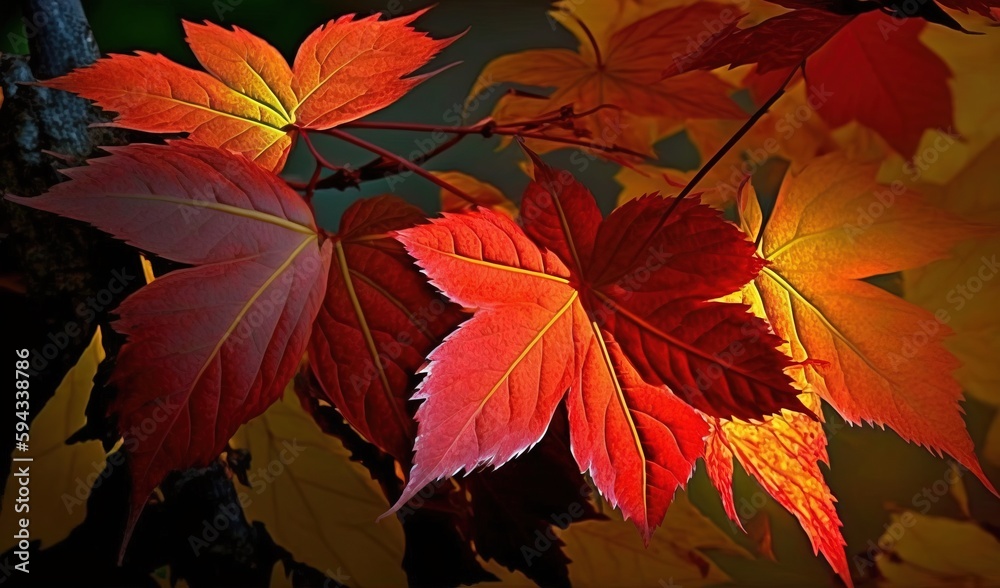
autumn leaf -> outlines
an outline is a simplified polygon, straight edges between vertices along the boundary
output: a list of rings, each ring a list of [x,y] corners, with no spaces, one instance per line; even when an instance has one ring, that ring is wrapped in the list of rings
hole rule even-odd
[[[233,448],[248,450],[252,459],[247,476],[251,486],[236,485],[248,520],[262,523],[278,545],[287,550],[298,560],[352,586],[398,586],[407,584],[401,565],[404,549],[403,530],[398,520],[384,521],[376,526],[372,521],[388,506],[380,489],[364,468],[351,460],[350,454],[336,438],[324,434],[301,405],[290,383],[283,399],[273,404],[266,412],[242,426],[232,439]]]
[[[938,4],[967,13],[975,12],[981,15],[997,20],[998,16],[993,10],[1000,8],[1000,2],[997,0],[936,0]]]
[[[603,145],[615,145],[640,152],[652,153],[651,146],[659,137],[653,119],[669,119],[675,123],[687,118],[745,118],[745,113],[728,97],[732,87],[707,72],[693,72],[662,80],[663,59],[688,52],[688,43],[702,31],[706,18],[717,16],[723,5],[710,2],[700,2],[689,6],[670,8],[657,12],[598,38],[587,28],[591,24],[575,20],[559,11],[552,12],[574,35],[580,44],[577,51],[562,49],[535,49],[500,57],[486,65],[470,93],[470,99],[486,94],[493,85],[508,83],[554,89],[544,100],[521,95],[503,95],[494,109],[493,118],[500,124],[529,119],[571,106],[578,115],[606,105],[611,105],[582,118],[570,129],[554,127],[543,129],[548,136],[574,137],[585,136]],[[542,142],[528,142],[535,149],[551,149],[553,145]]]
[[[874,559],[882,580],[881,585],[905,587],[916,586],[928,587],[983,586],[995,585],[1000,579],[1000,541],[993,532],[976,523],[926,515],[910,511],[893,514],[891,525],[886,528],[886,534],[879,538],[877,545],[881,548]]]
[[[953,126],[953,105],[951,91],[948,85],[952,73],[945,63],[921,42],[919,36],[927,24],[919,20],[907,20],[900,23],[879,12],[861,15],[836,35],[807,62],[806,71],[814,83],[825,84],[831,95],[829,101],[817,112],[834,128],[856,120],[876,131],[906,158],[914,155],[925,129],[946,129]],[[866,64],[865,70],[845,68],[845,63]]]
[[[111,381],[119,392],[110,410],[118,420],[132,475],[132,507],[125,544],[149,494],[169,471],[208,463],[217,457],[239,425],[264,411],[281,393],[301,358],[326,285],[332,246],[321,245],[312,214],[305,202],[276,176],[243,157],[185,141],[164,146],[140,145],[109,149],[110,156],[91,160],[90,165],[65,171],[70,179],[37,198],[7,197],[15,202],[91,223],[140,249],[193,267],[168,273],[127,298],[116,311],[120,318],[111,325],[129,339],[121,349]]]
[[[416,497],[401,510],[397,518],[403,525],[406,547],[403,557],[402,567],[410,584],[423,585],[433,581],[448,585],[473,584],[479,581],[495,581],[495,577],[484,569],[471,543],[469,493],[456,481],[450,480],[442,484],[436,485]],[[296,379],[296,391],[303,407],[324,432],[341,440],[351,455],[351,459],[364,465],[372,479],[377,481],[389,502],[398,497],[403,485],[403,465],[364,441],[344,420],[343,416],[323,401],[315,378],[301,373]]]
[[[293,583],[290,575],[286,573],[284,563],[280,560],[275,563],[269,584],[269,588],[293,588]]]
[[[382,21],[377,14],[356,20],[349,14],[319,27],[302,42],[292,66],[267,42],[236,26],[232,31],[213,24],[184,23],[188,44],[207,73],[179,65],[161,55],[138,52],[134,55],[112,55],[90,66],[42,83],[46,86],[69,91],[96,102],[102,108],[119,113],[112,125],[155,133],[186,133],[198,143],[242,153],[266,169],[280,172],[291,148],[294,129],[328,129],[365,116],[390,105],[431,74],[411,76],[454,39],[434,40],[408,26],[426,10],[404,17]]]
[[[993,335],[1000,326],[1000,317],[995,304],[1000,281],[996,279],[1000,266],[996,261],[1000,239],[995,235],[962,243],[950,257],[926,266],[903,272],[905,298],[934,314],[936,318],[954,332],[943,341],[944,345],[961,363],[954,373],[955,377],[969,395],[993,406],[1000,406],[1000,376],[995,359],[1000,351],[1000,340]],[[1000,141],[995,141],[991,146],[977,156],[946,186],[935,191],[936,200],[942,203],[943,208],[970,221],[989,223],[1000,230],[1000,209],[983,187],[993,181],[1000,158]],[[983,457],[995,465],[1000,463],[1000,420],[995,417],[982,451]]]
[[[495,186],[464,173],[455,171],[431,172],[435,176],[455,187],[471,198],[473,202],[458,197],[453,191],[441,188],[440,193],[441,208],[442,212],[455,212],[470,209],[473,205],[492,209],[513,219],[517,217],[518,211],[517,206],[512,202]]]
[[[144,278],[146,285],[154,281],[156,276],[153,269],[151,261],[144,255],[140,254],[140,262],[142,269]]]
[[[153,571],[150,575],[151,580],[160,588],[190,588],[188,582],[183,578],[179,578],[175,576],[170,566],[164,566]],[[275,566],[277,568],[281,562]]]
[[[414,385],[413,377],[429,351],[464,317],[455,306],[442,299],[426,282],[400,244],[390,234],[423,223],[426,217],[419,209],[394,196],[381,196],[376,198],[360,200],[346,210],[341,219],[339,235],[334,236],[334,261],[326,292],[309,345],[310,364],[328,399],[364,437],[403,463],[409,463],[416,426],[407,404]]]
[[[756,551],[764,558],[773,562],[777,562],[777,556],[774,554],[772,525],[770,516],[765,512],[760,512],[759,515],[749,520],[745,526],[748,537],[753,541]]]
[[[732,485],[734,456],[748,473],[760,483],[764,490],[795,516],[809,537],[815,552],[823,554],[847,586],[853,586],[844,547],[846,543],[841,534],[842,524],[834,507],[835,499],[825,481],[821,466],[829,463],[826,449],[827,439],[822,423],[798,413],[783,411],[782,415],[775,415],[758,424],[710,418],[712,426],[705,457],[707,471],[720,495],[727,514],[736,524],[742,526],[735,507]],[[801,396],[804,404],[816,414],[821,414],[819,398],[807,392]]]
[[[809,538],[815,553],[822,553],[847,586],[853,585],[844,548],[846,544],[840,530],[842,525],[834,505],[836,501],[825,481],[821,465],[829,465],[826,434],[822,422],[785,409],[781,414],[765,417],[760,423],[707,417],[711,430],[705,453],[706,470],[722,501],[726,513],[735,524],[750,533],[752,528],[745,528],[736,511],[733,488],[734,458],[777,502],[794,515]],[[746,181],[741,188],[741,228],[748,235],[756,237],[760,233],[763,215],[751,185]],[[794,368],[791,372],[802,402],[814,415],[823,415],[820,399],[806,379],[804,370],[809,367]],[[773,320],[755,283],[750,283],[731,297],[747,304],[756,316],[769,321]],[[787,341],[781,351],[791,354]]]
[[[803,65],[809,84],[824,87],[830,97],[817,112],[830,125],[838,127],[856,120],[876,131],[906,158],[913,157],[926,129],[946,129],[953,126],[953,100],[948,83],[952,74],[947,64],[921,41],[920,36],[927,24],[923,19],[898,19],[874,9],[874,3],[863,8],[833,12],[812,8],[803,8],[779,15],[748,28],[730,27],[679,62],[679,67],[669,68],[668,73],[756,63],[760,73]]]
[[[729,583],[732,579],[708,558],[707,552],[717,552],[748,558],[749,554],[700,512],[683,493],[679,493],[666,516],[663,526],[648,545],[644,546],[631,530],[618,520],[600,521],[589,521],[573,525],[559,534],[566,545],[565,551],[571,560],[570,577],[573,586],[599,587],[620,585],[623,578],[628,578],[630,584],[648,586],[709,586]]]
[[[811,56],[854,18],[854,14],[839,14],[805,7],[775,16],[753,26],[741,28],[735,22],[715,35],[696,50],[666,66],[663,71],[667,77],[699,69],[714,69],[726,66],[734,67],[756,63],[756,73],[764,74],[797,66]]]
[[[914,268],[944,257],[958,241],[986,230],[981,226],[966,223],[930,205],[900,182],[880,187],[874,166],[852,164],[836,153],[817,159],[797,175],[785,178],[766,229],[761,229],[761,217],[752,192],[744,192],[741,204],[745,231],[760,242],[759,253],[768,263],[754,282],[764,310],[776,334],[789,342],[791,357],[797,361],[819,360],[825,363],[804,365],[807,384],[851,423],[867,422],[890,427],[906,440],[922,445],[936,453],[947,452],[977,475],[989,489],[993,489],[979,465],[959,407],[962,391],[951,375],[960,363],[941,346],[950,329],[936,320],[933,314],[862,280],[869,277]]]
[[[1000,58],[1000,29],[992,28],[974,37],[966,37],[938,27],[931,27],[921,35],[922,41],[945,61],[954,74],[950,84],[954,97],[956,127],[948,130],[926,133],[920,145],[918,158],[908,161],[883,151],[874,153],[872,160],[887,159],[881,171],[884,178],[918,181],[923,185],[946,185],[966,168],[970,161],[989,148],[1000,135],[1000,105],[980,89],[1000,83],[1000,70],[989,66]],[[861,132],[845,136],[848,141],[863,142],[865,138]],[[846,149],[852,146],[850,142],[845,142]]]
[[[708,301],[741,288],[761,268],[744,236],[710,208],[690,200],[679,202],[652,196],[630,202],[603,220],[592,195],[566,172],[558,173],[534,156],[535,178],[521,201],[525,230],[487,209],[452,215],[399,233],[399,238],[435,286],[460,305],[476,309],[476,314],[430,354],[427,375],[414,398],[424,400],[417,412],[418,429],[415,462],[398,508],[430,481],[484,465],[500,466],[541,439],[556,407],[567,393],[573,454],[581,470],[588,470],[602,494],[636,524],[646,541],[663,518],[674,491],[690,477],[694,461],[702,454],[707,426],[694,408],[725,416],[736,414],[757,418],[785,407],[800,407],[783,369],[790,363],[776,348],[779,342],[743,305]],[[735,343],[742,346],[739,355],[728,352]]]
[[[620,168],[613,179],[622,187],[615,206],[622,206],[627,202],[646,195],[657,193],[663,195],[669,195],[680,191],[691,179],[695,172],[686,172],[650,165],[638,165],[633,167],[624,167]],[[701,194],[702,202],[706,204],[720,209],[724,208],[725,200],[715,201],[715,191]]]
[[[100,441],[66,442],[86,424],[86,410],[97,369],[105,355],[99,328],[89,345],[80,357],[75,366],[68,371],[51,399],[47,402],[32,422],[30,454],[15,453],[14,457],[30,456],[33,460],[30,466],[31,476],[45,483],[31,485],[30,506],[37,511],[49,513],[49,516],[31,518],[30,532],[32,540],[40,540],[42,547],[47,549],[66,538],[87,517],[87,504],[92,484],[105,470],[105,454]],[[15,535],[20,530],[19,521],[24,515],[16,511],[14,501],[18,494],[19,477],[12,475],[8,479],[4,495],[7,499],[0,517],[0,529],[5,539],[0,548],[4,551],[14,548],[17,542]]]

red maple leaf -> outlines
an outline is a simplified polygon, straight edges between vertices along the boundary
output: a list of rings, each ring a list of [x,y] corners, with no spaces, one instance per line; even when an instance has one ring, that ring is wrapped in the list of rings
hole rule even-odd
[[[149,494],[170,470],[206,465],[217,457],[240,425],[261,413],[279,398],[303,356],[313,320],[319,310],[331,261],[332,244],[322,244],[310,209],[302,199],[276,176],[242,157],[184,141],[162,146],[137,144],[122,148],[107,148],[111,155],[65,172],[72,181],[55,185],[47,194],[33,198],[7,197],[16,202],[90,223],[138,248],[193,267],[167,273],[126,299],[116,311],[120,318],[111,325],[127,337],[110,380],[120,392],[109,411],[117,417],[133,480],[132,505],[125,544]]]
[[[919,35],[928,24],[925,20],[914,18],[897,18],[876,10],[874,3],[850,3],[845,0],[818,3],[816,8],[801,8],[766,20],[752,27],[740,28],[735,23],[712,38],[691,54],[678,60],[666,74],[671,75],[680,71],[757,64],[757,72],[761,74],[804,65],[805,76],[812,86],[823,88],[829,97],[816,112],[834,127],[856,120],[878,132],[895,149],[908,158],[916,152],[923,133],[928,129],[945,129],[953,126],[953,101],[948,82],[952,72],[943,60],[920,41]],[[814,4],[795,0],[782,0],[778,3],[787,6],[805,6]]]
[[[412,392],[414,372],[424,363],[426,355],[463,317],[458,308],[444,300],[430,288],[400,244],[391,237],[391,231],[409,228],[426,221],[425,215],[417,208],[393,196],[359,200],[345,211],[341,221],[339,234],[334,237],[334,259],[325,297],[309,345],[310,364],[328,398],[354,427],[371,442],[404,463],[408,463],[416,427],[407,403]]]
[[[544,434],[557,405],[567,396],[573,453],[581,470],[588,470],[601,492],[635,522],[646,540],[661,522],[676,489],[689,479],[695,460],[703,454],[708,428],[697,409],[713,415],[757,418],[785,407],[801,408],[783,371],[791,362],[775,348],[781,341],[742,305],[710,301],[734,291],[756,275],[761,266],[751,242],[710,208],[695,202],[648,196],[629,202],[603,221],[593,196],[568,173],[554,171],[535,157],[535,178],[521,203],[525,229],[488,210],[451,215],[400,233],[398,237],[437,287],[459,304],[476,309],[475,315],[428,355],[427,376],[414,397],[425,401],[417,411],[418,430],[414,467],[396,510],[430,481],[484,465],[501,465],[536,443]]]

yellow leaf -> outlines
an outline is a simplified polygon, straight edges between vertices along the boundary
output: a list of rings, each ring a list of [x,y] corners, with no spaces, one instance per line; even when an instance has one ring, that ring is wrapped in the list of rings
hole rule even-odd
[[[600,41],[604,41],[617,30],[665,9],[687,6],[698,2],[698,0],[604,0],[597,2],[578,0],[557,0],[553,5],[552,16],[568,28],[579,27],[569,16],[573,16],[587,23],[595,37]],[[750,14],[739,22],[745,25],[755,24],[764,18],[785,12],[780,7],[763,0],[734,0],[722,3],[731,10],[725,17],[735,19],[739,14],[748,13]],[[718,22],[705,23],[705,26],[718,26]],[[717,18],[720,23],[722,19],[721,13]]]
[[[648,165],[640,165],[633,168],[623,166],[614,178],[622,187],[617,202],[617,206],[646,194],[659,193],[664,196],[676,195],[692,179],[693,171],[685,172]],[[718,208],[724,208],[730,198],[722,192],[711,188],[699,195],[703,203]]]
[[[293,584],[290,577],[287,574],[283,562],[277,561],[274,566],[269,584],[270,588],[293,588]]]
[[[482,588],[494,588],[498,587],[509,588],[536,588],[538,585],[519,571],[512,571],[493,560],[487,560],[477,559],[478,563],[488,572],[494,575],[499,581],[486,581],[473,585]]]
[[[705,462],[709,476],[720,495],[727,515],[742,528],[735,506],[732,485],[734,456],[749,475],[756,479],[763,489],[796,518],[809,538],[815,552],[821,552],[849,586],[851,581],[841,530],[842,524],[834,505],[836,501],[825,481],[821,465],[828,465],[827,441],[822,422],[804,414],[784,411],[759,423],[711,419],[712,430],[706,446]],[[741,230],[755,237],[761,229],[761,212],[751,186],[746,185],[740,196]],[[808,383],[806,373],[812,366],[788,370],[794,381],[794,386],[804,392],[798,397],[810,411],[822,419],[821,403],[815,388]],[[767,306],[755,284],[750,283],[732,301],[743,301],[756,316],[770,320]],[[790,355],[792,345],[786,342],[780,350]],[[801,347],[801,343],[796,339],[795,344]]]
[[[969,241],[958,246],[951,257],[904,273],[904,289],[906,298],[935,314],[937,320],[955,333],[943,343],[961,362],[954,375],[969,394],[994,406],[1000,406],[1000,365],[996,359],[1000,354],[1000,339],[996,335],[1000,327],[1000,312],[995,304],[1000,290],[1000,278],[997,274],[997,253],[1000,249],[1000,236]],[[990,224],[1000,233],[1000,206],[995,197],[995,192],[985,188],[994,184],[996,171],[1000,165],[1000,141],[996,141],[967,165],[937,196],[936,200],[946,209],[974,222]],[[1000,426],[995,422],[986,440],[985,458],[1000,466]]]
[[[518,214],[517,206],[511,201],[497,188],[491,184],[467,174],[455,171],[435,171],[431,174],[454,186],[471,197],[478,206],[490,209],[514,219]],[[442,212],[456,212],[471,208],[473,204],[461,198],[450,191],[442,188],[440,191],[441,207]]]
[[[815,552],[821,552],[849,586],[850,574],[840,529],[842,525],[834,506],[835,500],[824,479],[820,464],[828,464],[825,432],[820,422],[807,415],[784,410],[759,425],[738,421],[715,421],[706,450],[705,460],[709,474],[721,497],[727,513],[734,522],[740,524],[734,504],[732,485],[733,467],[732,463],[734,456],[747,472],[757,480],[768,494],[794,515],[807,534]],[[821,413],[819,399],[815,394],[805,393],[799,396],[804,405],[815,413]]]
[[[148,258],[144,255],[140,254],[140,260],[146,284],[150,284],[155,280],[155,276],[153,268],[151,263]]]
[[[799,389],[819,394],[851,422],[871,422],[892,427],[904,438],[953,455],[989,485],[977,460],[959,408],[960,390],[950,375],[958,362],[941,348],[945,329],[928,313],[861,279],[919,266],[942,257],[974,227],[929,205],[921,197],[904,189],[878,186],[875,166],[852,163],[840,153],[818,159],[785,179],[768,225],[761,229],[761,210],[749,183],[739,196],[740,224],[751,239],[760,239],[759,255],[769,262],[755,281],[744,290],[743,297],[757,315],[766,316],[776,333],[788,342],[786,352],[797,361],[813,360],[794,373]],[[707,467],[730,516],[736,521],[731,492],[732,460],[734,456],[761,485],[798,518],[817,551],[822,551],[845,582],[851,582],[833,498],[818,465],[827,462],[826,439],[821,424],[800,414],[784,413],[761,424],[718,422],[706,448]],[[821,414],[819,398],[803,393],[802,400],[815,414]],[[915,332],[924,336],[919,346],[909,340]]]
[[[86,424],[86,410],[98,366],[105,356],[99,329],[74,367],[68,372],[52,397],[33,421],[30,429],[29,452],[15,452],[14,457],[33,457],[29,464],[32,481],[30,499],[30,540],[41,540],[43,548],[48,548],[66,538],[86,517],[86,504],[92,484],[98,479],[105,467],[105,453],[99,441],[65,444],[66,440]],[[19,528],[19,519],[26,515],[15,512],[15,501],[18,495],[18,478],[12,475],[8,479],[4,495],[5,504],[0,516],[1,550],[12,548],[16,543],[14,535]],[[16,472],[18,463],[11,469]]]
[[[150,574],[153,581],[161,588],[189,588],[189,584],[183,578],[177,579],[172,576],[172,572],[170,566],[163,566]]]
[[[924,515],[910,511],[892,515],[892,523],[877,543],[881,551],[875,560],[885,586],[916,587],[996,586],[1000,583],[1000,541],[991,533],[974,523]]]
[[[365,468],[350,460],[349,453],[337,439],[323,433],[301,406],[290,384],[283,400],[274,404],[262,415],[243,426],[230,442],[234,447],[248,450],[252,458],[248,476],[250,488],[235,483],[248,520],[262,522],[278,545],[288,550],[296,559],[352,586],[399,586],[407,584],[402,565],[404,541],[401,525],[394,516],[379,523],[374,520],[390,507]]]
[[[971,518],[968,493],[963,480],[961,478],[961,471],[958,465],[953,462],[950,465],[951,474],[951,479],[955,481],[949,485],[949,492],[958,505],[963,514],[968,518]]]
[[[705,555],[705,551],[714,550],[749,558],[749,554],[701,513],[683,494],[679,492],[672,503],[661,528],[654,534],[647,548],[632,526],[616,518],[605,521],[587,521],[574,524],[558,534],[565,543],[564,551],[570,560],[570,581],[574,587],[593,587],[621,586],[627,577],[629,585],[642,586],[659,586],[663,580],[678,586],[700,586],[728,582],[730,578]]]
[[[821,108],[826,95],[818,89],[807,90],[805,82],[799,82],[788,89],[785,95],[708,171],[695,188],[706,204],[722,209],[735,200],[740,186],[746,178],[755,174],[770,160],[780,158],[790,162],[792,171],[796,171],[822,151],[834,145],[829,130],[817,114],[815,108]],[[648,192],[659,191],[666,196],[680,191],[663,178],[665,173],[673,183],[687,184],[693,177],[697,169],[685,172],[648,166],[637,166],[633,169],[624,166],[615,178],[624,189],[620,195],[618,204]],[[699,167],[710,159],[735,135],[745,120],[705,120],[693,119],[685,122],[684,131],[699,154]]]

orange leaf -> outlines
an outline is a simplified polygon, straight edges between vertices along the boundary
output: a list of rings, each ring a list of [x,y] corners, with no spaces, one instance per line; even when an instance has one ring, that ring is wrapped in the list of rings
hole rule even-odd
[[[302,44],[294,61],[292,86],[299,103],[293,114],[297,124],[304,128],[325,129],[360,118],[385,107],[397,100],[418,84],[437,72],[409,77],[404,77],[423,66],[455,39],[435,40],[408,25],[425,13],[426,9],[402,18],[380,21],[377,14],[355,21],[353,15],[347,15],[318,28]]]
[[[801,413],[783,411],[781,415],[768,418],[761,424],[711,419],[712,429],[708,441],[705,458],[709,475],[719,493],[728,516],[738,525],[743,526],[737,515],[733,498],[732,481],[734,455],[746,471],[757,480],[766,491],[795,516],[809,537],[815,552],[821,552],[848,586],[852,584],[840,529],[842,525],[834,506],[835,500],[825,482],[819,463],[828,463],[825,434],[821,422]],[[816,413],[820,413],[820,401],[814,394],[802,394],[799,399]]]
[[[573,129],[546,127],[543,132],[554,137],[588,136],[599,143],[652,153],[651,146],[658,138],[657,126],[651,119],[667,118],[676,121],[689,118],[745,118],[745,113],[729,98],[730,86],[709,72],[693,72],[661,81],[664,60],[686,51],[691,38],[703,31],[705,19],[717,17],[721,4],[703,2],[686,7],[668,8],[595,38],[588,28],[558,12],[552,13],[571,30],[581,44],[577,52],[564,49],[536,49],[504,56],[494,60],[485,67],[470,94],[470,99],[486,92],[489,87],[508,82],[555,89],[546,99],[508,95],[499,101],[493,115],[499,124],[533,118],[572,105],[577,114],[605,105],[614,105],[578,120]],[[529,143],[533,148],[552,149],[552,145]]]
[[[184,23],[189,45],[208,74],[176,64],[163,56],[140,52],[135,55],[112,55],[91,66],[42,83],[49,87],[70,91],[96,102],[100,107],[119,113],[112,125],[157,133],[186,133],[196,142],[244,154],[266,169],[280,172],[290,151],[294,128],[324,130],[365,116],[393,103],[430,74],[404,77],[423,66],[453,39],[435,40],[409,26],[424,10],[402,18],[380,21],[377,15],[356,20],[350,14],[321,26],[304,41],[291,69],[278,51],[265,41],[236,26],[232,31],[213,24]]]
[[[796,176],[786,177],[769,222],[761,238],[759,254],[769,262],[754,282],[765,312],[777,335],[790,342],[790,354],[796,361],[821,360],[823,365],[805,365],[805,380],[848,421],[890,426],[904,439],[923,445],[936,453],[947,452],[976,474],[989,489],[994,490],[980,467],[959,406],[962,391],[951,374],[960,364],[941,344],[950,331],[929,312],[861,280],[914,267],[945,257],[956,242],[987,230],[963,221],[925,203],[922,198],[897,182],[890,187],[877,185],[874,166],[851,164],[837,153],[816,160]],[[755,197],[751,191],[741,194],[741,209],[753,212]],[[759,224],[744,222],[744,228],[756,239]]]
[[[477,206],[491,209],[510,218],[516,218],[518,213],[517,206],[511,201],[495,186],[464,173],[455,171],[446,172],[430,172],[434,175],[459,189],[470,197]],[[441,188],[440,195],[442,212],[457,212],[472,208],[473,204],[457,196],[454,192]]]

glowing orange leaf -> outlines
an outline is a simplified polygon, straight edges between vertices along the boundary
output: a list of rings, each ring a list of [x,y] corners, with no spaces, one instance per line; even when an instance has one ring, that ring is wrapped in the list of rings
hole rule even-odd
[[[354,15],[344,16],[318,28],[303,42],[291,68],[277,50],[263,40],[236,26],[232,31],[213,24],[184,23],[190,47],[208,74],[181,66],[160,55],[138,52],[134,55],[112,55],[88,67],[43,83],[49,87],[70,91],[96,102],[100,107],[119,113],[112,125],[157,133],[188,133],[191,140],[246,155],[268,170],[281,171],[291,147],[293,128],[326,129],[366,116],[396,101],[428,75],[406,77],[432,59],[451,39],[435,40],[409,26],[423,11],[402,18],[380,21],[377,15],[355,20]]]
[[[959,363],[941,344],[950,329],[935,320],[934,315],[862,279],[920,266],[945,256],[957,241],[985,230],[928,205],[900,182],[881,187],[875,180],[876,168],[849,162],[836,153],[814,161],[797,175],[785,179],[769,222],[760,239],[759,253],[768,263],[754,282],[765,312],[777,335],[790,342],[790,355],[797,361],[820,360],[825,363],[805,365],[805,380],[848,421],[890,426],[904,439],[953,456],[993,489],[980,467],[959,406],[962,391],[952,375]],[[756,238],[761,229],[760,213],[752,193],[741,194],[744,231]]]

